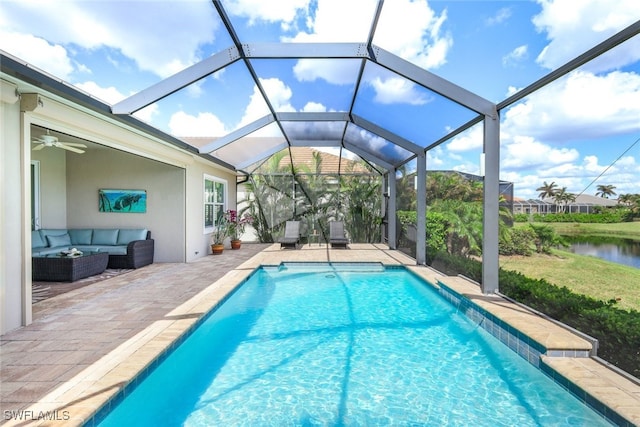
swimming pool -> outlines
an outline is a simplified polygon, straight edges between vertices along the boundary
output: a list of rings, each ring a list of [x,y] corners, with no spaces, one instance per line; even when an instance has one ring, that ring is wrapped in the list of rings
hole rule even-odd
[[[292,264],[259,269],[152,371],[131,390],[98,425],[177,425],[200,426],[223,425],[548,425],[610,425],[606,420],[564,390],[540,371],[462,314],[433,288],[404,268],[351,264]]]

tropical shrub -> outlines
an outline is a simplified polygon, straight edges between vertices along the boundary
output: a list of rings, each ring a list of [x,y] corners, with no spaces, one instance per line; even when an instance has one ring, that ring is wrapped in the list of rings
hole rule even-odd
[[[532,254],[532,244],[535,240],[536,236],[534,232],[531,228],[522,227],[518,228],[509,228],[506,234],[499,241],[499,253],[502,255],[521,255],[528,256]]]
[[[534,245],[535,243],[537,253],[550,253],[552,247],[563,246],[567,246],[567,244],[563,238],[558,234],[555,231],[552,227],[545,225],[539,225],[529,224],[530,228],[533,232],[534,236]]]
[[[368,175],[353,175],[340,177],[340,199],[344,212],[344,218],[345,224],[350,233],[351,242],[364,242],[368,243],[380,241],[382,218],[380,208],[382,203],[381,188],[382,183],[379,177]]]
[[[427,256],[441,251],[446,250],[447,228],[446,218],[441,213],[433,211],[428,211],[426,214],[426,246]],[[398,211],[397,215],[401,225],[402,229],[397,231],[401,233],[401,236],[406,236],[407,228],[408,226],[417,224],[417,211]]]

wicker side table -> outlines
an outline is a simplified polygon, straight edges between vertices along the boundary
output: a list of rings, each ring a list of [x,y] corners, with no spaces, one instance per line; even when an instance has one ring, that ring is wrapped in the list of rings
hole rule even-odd
[[[94,275],[102,273],[106,269],[109,259],[109,254],[106,252],[96,252],[77,257],[67,257],[56,255],[32,258],[32,280],[37,281],[67,281],[71,282]]]

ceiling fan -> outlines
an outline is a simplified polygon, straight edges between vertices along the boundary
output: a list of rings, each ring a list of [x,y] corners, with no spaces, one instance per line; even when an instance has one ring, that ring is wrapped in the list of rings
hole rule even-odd
[[[59,141],[57,137],[49,134],[49,130],[47,130],[47,134],[42,136],[38,138],[34,138],[32,142],[39,145],[34,146],[32,150],[40,150],[46,147],[55,147],[60,148],[74,152],[79,153],[84,153],[85,151],[79,148],[86,148],[86,145],[79,143],[65,142]]]

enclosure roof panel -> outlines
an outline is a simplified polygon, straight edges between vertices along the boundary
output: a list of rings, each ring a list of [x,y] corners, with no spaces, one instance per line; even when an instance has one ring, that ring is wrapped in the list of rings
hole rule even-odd
[[[192,117],[210,117],[209,134],[194,138],[188,134],[175,135],[199,150],[232,165],[239,170],[259,165],[264,156],[274,155],[284,143],[286,148],[313,147],[359,157],[374,170],[396,168],[445,134],[447,130],[462,125],[478,115],[495,115],[494,104],[433,73],[398,55],[396,46],[387,43],[390,21],[382,15],[396,13],[393,6],[385,7],[383,1],[363,1],[344,4],[339,15],[324,18],[338,28],[334,31],[301,31],[291,37],[285,27],[279,36],[260,30],[262,23],[250,19],[251,12],[235,1],[213,1],[212,8],[229,45],[220,47],[209,56],[142,90],[115,104],[112,111],[119,114],[150,113],[149,109],[173,110],[172,118],[182,111]],[[195,94],[207,102],[192,103],[187,99]],[[388,49],[373,44],[374,38]],[[294,155],[284,157],[295,162]],[[380,22],[383,28],[376,34]]]

